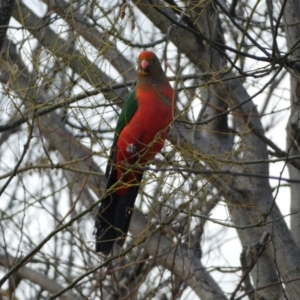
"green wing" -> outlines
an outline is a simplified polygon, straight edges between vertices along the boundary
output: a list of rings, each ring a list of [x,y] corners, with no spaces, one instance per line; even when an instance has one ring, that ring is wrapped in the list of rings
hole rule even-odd
[[[112,168],[113,165],[115,161],[115,146],[119,136],[123,129],[130,121],[135,112],[136,112],[138,105],[136,98],[136,91],[135,89],[130,92],[130,93],[124,103],[124,105],[120,114],[115,131],[114,139],[109,159],[106,170],[106,178],[110,177],[110,173],[112,172],[114,168]]]
[[[136,95],[136,91],[134,88],[128,96],[124,103],[124,105],[120,114],[115,131],[115,133],[113,145],[114,146],[120,134],[123,129],[129,122],[137,109],[138,105],[135,95]]]

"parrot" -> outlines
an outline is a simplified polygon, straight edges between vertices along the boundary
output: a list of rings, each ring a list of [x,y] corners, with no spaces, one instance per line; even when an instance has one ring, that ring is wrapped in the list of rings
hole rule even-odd
[[[175,100],[175,94],[163,69],[156,54],[150,51],[144,51],[139,54],[137,62],[137,75],[136,86],[129,94],[123,105],[116,127],[110,154],[105,173],[107,180],[107,186],[97,214],[95,220],[95,229],[94,233],[96,242],[95,244],[96,252],[100,252],[106,255],[110,255],[115,241],[122,247],[128,231],[134,205],[143,177],[143,168],[135,169],[129,166],[144,166],[152,162],[156,154],[160,152],[163,146],[171,124],[174,118]]]

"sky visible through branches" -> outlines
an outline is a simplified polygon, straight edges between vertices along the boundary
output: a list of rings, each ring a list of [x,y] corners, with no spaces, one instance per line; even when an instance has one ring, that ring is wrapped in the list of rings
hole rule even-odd
[[[299,66],[299,18],[295,13],[299,7],[298,1],[172,1],[145,0],[133,1],[70,1],[18,0],[10,11],[11,1],[1,1],[1,13],[10,19],[6,37],[2,44],[0,68],[1,93],[0,112],[0,275],[1,295],[3,299],[174,299],[297,299],[300,292],[298,281],[300,277],[300,204],[298,200],[300,179],[298,121],[300,97]],[[129,91],[135,87],[137,55],[145,49],[155,52],[176,93],[177,109],[164,149],[150,166],[128,166],[146,169],[125,245],[122,249],[115,249],[111,256],[105,257],[94,252],[94,215],[105,192],[106,180],[104,174],[118,116]],[[5,18],[0,28],[6,28]]]

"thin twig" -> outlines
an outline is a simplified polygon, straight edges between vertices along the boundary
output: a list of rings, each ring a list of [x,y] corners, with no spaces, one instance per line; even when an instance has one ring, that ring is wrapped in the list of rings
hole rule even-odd
[[[230,300],[234,300],[234,298],[236,294],[240,288],[242,284],[257,262],[262,253],[264,252],[266,244],[268,243],[270,235],[267,231],[264,231],[258,244],[253,247],[256,251],[253,256],[250,264],[247,269],[243,274],[242,279],[241,277],[240,281],[233,292],[230,298]]]

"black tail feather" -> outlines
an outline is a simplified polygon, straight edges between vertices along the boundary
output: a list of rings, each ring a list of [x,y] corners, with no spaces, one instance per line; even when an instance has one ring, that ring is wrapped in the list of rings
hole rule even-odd
[[[125,195],[120,196],[114,191],[102,200],[98,213],[96,217],[95,226],[96,230],[95,234],[96,240],[96,252],[101,252],[105,255],[109,255],[113,247],[114,242],[118,242],[118,245],[122,246],[129,228],[131,218],[135,200],[137,196],[139,188],[139,183],[141,182],[143,175],[142,173],[138,173],[136,177],[136,182],[131,186],[129,188]],[[112,184],[109,179],[107,190],[109,192],[109,188]]]
[[[114,220],[113,220],[116,198],[114,201],[113,195],[109,195],[102,202],[96,217],[95,226],[96,232],[95,230],[96,246],[96,252],[101,252],[105,255],[108,255],[111,251],[115,239]]]

